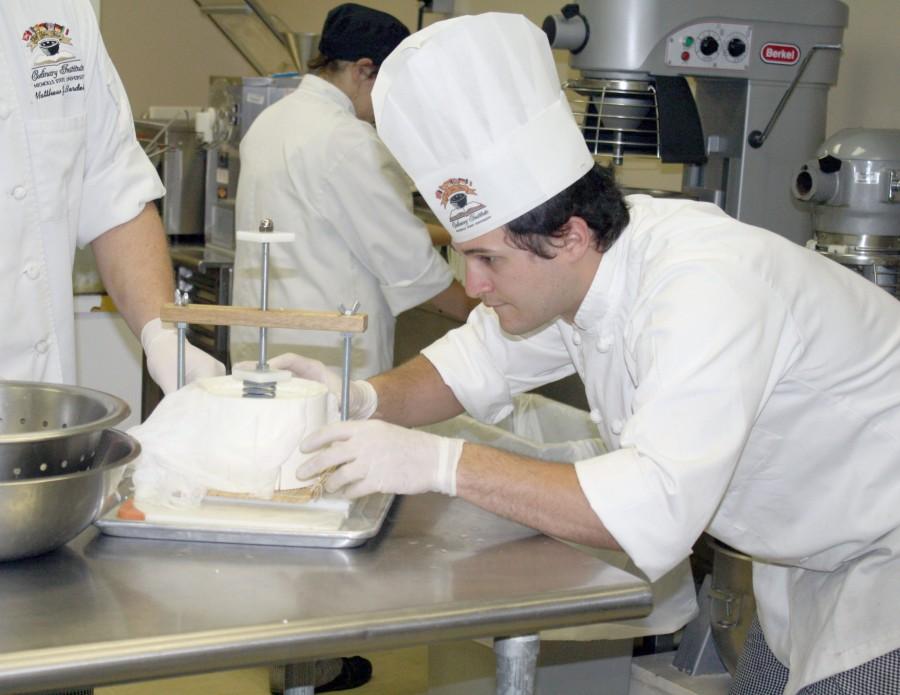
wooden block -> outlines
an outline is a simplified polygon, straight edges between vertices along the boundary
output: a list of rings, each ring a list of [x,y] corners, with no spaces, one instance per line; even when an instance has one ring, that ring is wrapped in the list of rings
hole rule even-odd
[[[182,306],[169,303],[163,305],[160,316],[163,321],[193,324],[224,325],[230,326],[235,325],[261,327],[333,331],[338,332],[361,333],[367,329],[367,314],[344,315],[338,312],[326,312],[280,309],[263,310],[244,307],[198,304]]]
[[[230,499],[253,500],[268,501],[282,503],[303,504],[313,501],[314,497],[313,493],[314,487],[305,487],[287,490],[276,490],[270,500],[266,500],[247,493],[241,493],[210,489],[206,492],[208,497],[216,497]]]

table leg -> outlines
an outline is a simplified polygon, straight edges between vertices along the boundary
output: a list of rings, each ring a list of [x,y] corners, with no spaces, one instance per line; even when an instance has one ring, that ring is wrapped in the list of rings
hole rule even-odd
[[[538,635],[527,635],[523,636],[498,638],[493,641],[497,665],[496,678],[497,686],[496,691],[497,695],[534,695],[538,654],[540,649],[540,639]]]
[[[284,666],[283,691],[283,695],[314,695],[315,683],[315,662],[305,662],[288,664]]]

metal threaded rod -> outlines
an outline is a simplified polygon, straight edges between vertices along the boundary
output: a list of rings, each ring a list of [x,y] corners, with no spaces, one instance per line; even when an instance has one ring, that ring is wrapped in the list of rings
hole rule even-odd
[[[264,312],[268,307],[269,263],[269,243],[262,243],[262,266],[261,289],[261,308]],[[259,327],[259,352],[257,369],[264,372],[267,367],[267,327]],[[260,222],[259,229],[259,233],[270,233],[274,231],[274,225],[272,219],[266,218]]]

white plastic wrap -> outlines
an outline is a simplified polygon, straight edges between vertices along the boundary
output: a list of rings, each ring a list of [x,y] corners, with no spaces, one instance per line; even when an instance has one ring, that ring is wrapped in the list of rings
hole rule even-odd
[[[136,462],[133,477],[136,500],[168,506],[198,506],[210,488],[233,493],[246,493],[268,500],[276,489],[287,489],[301,486],[294,473],[302,458],[298,451],[299,441],[338,415],[336,405],[322,384],[295,378],[279,384],[276,398],[242,398],[242,383],[226,375],[190,384],[164,398],[146,422],[128,431],[142,444],[142,454]]]

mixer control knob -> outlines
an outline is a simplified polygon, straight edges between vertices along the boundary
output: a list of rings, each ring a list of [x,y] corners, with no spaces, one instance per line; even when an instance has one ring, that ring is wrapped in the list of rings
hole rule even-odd
[[[738,58],[746,52],[746,44],[743,39],[736,37],[730,40],[727,45],[727,54],[733,58]]]
[[[719,48],[719,43],[717,39],[712,36],[705,36],[700,42],[699,50],[705,56],[711,56],[718,52]]]

